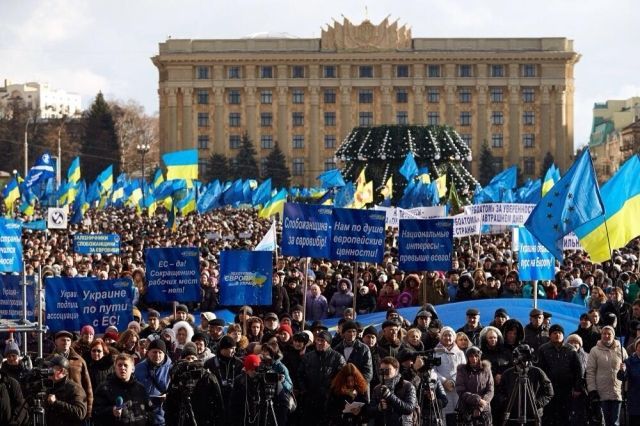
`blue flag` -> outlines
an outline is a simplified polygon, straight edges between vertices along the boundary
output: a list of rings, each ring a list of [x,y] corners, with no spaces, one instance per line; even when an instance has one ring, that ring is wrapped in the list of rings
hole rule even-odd
[[[30,188],[35,185],[41,182],[44,182],[48,179],[54,177],[55,173],[54,163],[53,160],[48,152],[45,152],[36,162],[34,166],[29,170],[25,179],[24,184],[26,188]]]
[[[400,168],[399,171],[405,178],[408,182],[409,181],[418,174],[418,168],[415,159],[414,155],[411,151],[407,155],[403,164]]]
[[[321,174],[316,178],[320,180],[321,187],[327,189],[335,187],[344,187],[345,183],[344,179],[341,173],[338,169],[332,169],[327,171],[326,171]]]
[[[589,150],[585,149],[567,172],[541,200],[530,214],[525,226],[538,241],[543,245],[558,259],[562,260],[562,238],[579,227],[591,221],[604,215],[604,208],[600,194]]]

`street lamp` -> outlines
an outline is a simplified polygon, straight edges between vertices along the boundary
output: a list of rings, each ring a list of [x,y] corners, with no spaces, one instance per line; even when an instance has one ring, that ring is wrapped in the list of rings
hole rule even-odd
[[[28,126],[31,120],[30,114],[27,118],[25,125],[24,138],[24,175],[26,178],[26,176],[28,172]]]
[[[146,143],[141,143],[136,145],[137,152],[141,155],[142,161],[142,173],[143,183],[146,183],[145,164],[145,155],[149,152],[150,148],[150,144]],[[145,191],[144,184],[142,189],[143,201],[143,206],[146,206]]]
[[[57,142],[57,154],[56,171],[57,185],[57,189],[59,189],[61,181],[61,133],[65,125],[67,118],[66,113],[62,118],[58,129]]]

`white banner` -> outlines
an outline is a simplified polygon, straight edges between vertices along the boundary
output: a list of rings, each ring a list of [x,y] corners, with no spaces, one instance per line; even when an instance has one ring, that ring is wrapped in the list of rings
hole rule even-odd
[[[584,250],[580,244],[578,237],[572,232],[563,238],[563,245],[562,250]],[[513,231],[512,236],[512,251],[518,251],[519,249],[518,232]]]
[[[510,225],[521,226],[525,223],[531,212],[535,208],[534,204],[499,203],[491,203],[489,204],[484,204],[465,206],[465,214],[480,214],[482,217],[482,224],[495,225]]]
[[[454,237],[464,237],[472,235],[477,235],[480,233],[482,224],[481,219],[481,215],[477,214],[473,214],[469,215],[465,214],[461,214],[453,217],[454,221]]]
[[[374,209],[380,211],[384,211],[386,215],[385,220],[385,225],[388,227],[399,227],[399,220],[404,219],[428,219],[445,217],[445,206],[419,207],[410,209],[406,209],[391,207],[375,206]]]

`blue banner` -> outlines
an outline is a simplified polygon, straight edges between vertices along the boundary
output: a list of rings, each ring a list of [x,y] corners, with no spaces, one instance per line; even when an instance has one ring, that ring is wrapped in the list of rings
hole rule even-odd
[[[399,265],[400,269],[407,271],[449,271],[452,266],[453,242],[453,219],[408,219],[399,221],[399,235],[398,239]]]
[[[111,254],[120,255],[120,236],[117,234],[76,234],[73,236],[74,252],[80,254],[94,254],[98,253],[103,254]]]
[[[147,291],[146,300],[150,302],[199,302],[201,298],[200,279],[199,250],[195,247],[184,247],[180,248],[155,248],[146,250],[146,267]]]
[[[23,268],[22,257],[23,257],[22,244],[22,223],[11,219],[0,218],[0,272],[22,272]]]
[[[333,212],[333,220],[330,259],[335,260],[374,263],[381,263],[383,259],[385,238],[385,212],[373,210],[341,209],[335,208]]]
[[[124,278],[112,280],[102,280],[95,278],[72,278],[50,277],[45,279],[46,295],[46,325],[55,332],[61,330],[78,331],[85,325],[92,325],[97,333],[103,333],[108,326],[114,326],[121,330],[125,330],[129,322],[133,319],[132,312],[133,284],[131,278]]]
[[[23,225],[24,229],[39,230],[45,230],[47,229],[47,225],[46,220],[42,219],[40,220],[36,220],[29,222],[25,222]]]
[[[283,255],[289,256],[323,258],[328,258],[330,255],[330,247],[332,212],[331,206],[305,204],[285,203],[284,208],[281,250]]]
[[[22,288],[22,276],[16,275],[0,275],[0,318],[9,319],[22,319],[23,315]],[[26,276],[28,287],[26,288],[27,304],[27,319],[31,321],[35,320],[34,310],[35,302],[35,285],[34,276]]]
[[[533,235],[524,227],[518,227],[518,268],[519,276],[522,281],[541,280],[552,280],[555,276],[555,257],[543,245],[539,243]]]
[[[247,251],[231,250],[220,252],[220,304],[227,306],[252,305],[270,305],[272,301],[272,274],[273,270],[272,253],[264,251]]]

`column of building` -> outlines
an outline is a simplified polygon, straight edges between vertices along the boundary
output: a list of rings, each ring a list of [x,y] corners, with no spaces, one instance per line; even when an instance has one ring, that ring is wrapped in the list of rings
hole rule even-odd
[[[508,146],[509,154],[509,163],[503,166],[508,167],[514,165],[522,167],[520,163],[521,151],[521,139],[520,130],[521,112],[519,95],[520,97],[520,87],[517,85],[509,85],[509,142]]]
[[[159,105],[160,125],[159,130],[160,152],[163,153],[169,151],[169,118],[167,102],[167,92],[166,88],[161,88],[158,90],[159,100]]]
[[[547,152],[552,152],[551,145],[551,127],[552,119],[550,105],[550,99],[549,86],[544,85],[540,87],[540,111],[541,115],[540,120],[540,157],[542,160],[546,156]]]
[[[169,120],[168,143],[167,144],[169,151],[175,151],[177,148],[177,135],[178,137],[177,128],[177,124],[178,120],[177,115],[177,89],[172,87],[164,89],[167,96],[168,116]]]
[[[213,87],[214,107],[214,128],[215,126],[214,135],[214,152],[223,155],[226,153],[225,145],[224,116],[224,88],[220,87]]]
[[[193,128],[194,124],[193,115],[193,88],[187,87],[181,88],[182,98],[182,123],[181,142],[179,146],[183,149],[196,148],[196,140],[193,135]]]
[[[567,150],[566,144],[565,109],[565,86],[556,86],[555,88],[554,111],[555,115],[554,119],[555,123],[555,152],[554,156],[557,163],[566,170],[570,165],[570,160],[569,155],[566,154]]]
[[[255,146],[259,146],[257,139],[257,110],[256,87],[245,87],[246,109],[246,127],[247,133],[249,138]]]

